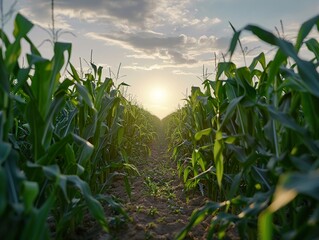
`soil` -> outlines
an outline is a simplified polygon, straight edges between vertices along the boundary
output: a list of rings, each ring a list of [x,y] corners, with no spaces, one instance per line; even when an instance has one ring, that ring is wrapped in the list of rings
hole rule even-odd
[[[170,155],[167,152],[167,142],[162,132],[160,131],[157,138],[153,143],[151,147],[151,156],[147,157],[142,157],[133,162],[140,174],[137,174],[130,177],[130,181],[132,190],[130,199],[126,191],[123,178],[118,177],[107,192],[120,202],[127,214],[126,219],[118,210],[114,211],[108,204],[104,204],[105,213],[110,223],[110,233],[102,232],[101,228],[88,212],[84,217],[83,224],[76,227],[74,231],[64,238],[68,240],[146,240],[166,239],[164,240],[176,239],[177,234],[181,232],[187,225],[193,211],[205,205],[208,200],[206,197],[202,196],[199,190],[186,194],[182,183],[178,176],[175,163],[170,159]],[[211,216],[190,230],[184,240],[201,240],[206,238],[211,218]],[[229,228],[226,233],[225,239],[230,239],[234,240],[239,239],[238,234],[234,228]]]
[[[139,159],[134,163],[139,171],[140,175],[131,177],[132,191],[131,198],[129,198],[122,180],[115,181],[112,186],[111,194],[122,201],[124,208],[130,217],[130,221],[125,221],[119,223],[108,233],[101,234],[98,240],[113,239],[128,239],[133,240],[156,239],[174,239],[177,234],[186,226],[193,211],[206,203],[207,199],[198,192],[186,195],[184,189],[183,185],[178,176],[175,163],[171,160],[167,150],[167,143],[163,133],[159,133],[157,140],[151,145],[151,157]],[[207,232],[208,223],[204,221],[192,230],[185,239],[205,239],[205,232]]]

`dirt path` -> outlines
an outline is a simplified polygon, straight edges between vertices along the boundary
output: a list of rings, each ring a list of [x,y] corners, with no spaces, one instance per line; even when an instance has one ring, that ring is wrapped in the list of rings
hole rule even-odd
[[[195,208],[197,208],[205,204],[206,199],[197,193],[190,197],[188,202],[183,190],[183,186],[178,177],[175,164],[169,158],[167,152],[167,144],[163,133],[159,133],[159,137],[153,144],[151,148],[153,154],[147,159],[140,159],[136,164],[141,176],[132,177],[132,196],[130,200],[125,191],[124,185],[122,181],[115,182],[112,189],[112,194],[123,201],[125,208],[132,220],[132,221],[122,225],[120,229],[112,231],[111,235],[104,235],[99,239],[128,239],[132,240],[155,239],[173,239],[180,230],[188,223],[189,217]],[[187,239],[203,239],[206,226],[204,223],[188,235]]]

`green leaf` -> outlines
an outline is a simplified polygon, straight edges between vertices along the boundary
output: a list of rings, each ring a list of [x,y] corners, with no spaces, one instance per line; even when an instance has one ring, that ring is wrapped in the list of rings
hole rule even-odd
[[[102,82],[101,81],[103,67],[99,66],[97,71],[98,79],[98,83]]]
[[[16,16],[14,25],[14,29],[13,34],[15,37],[16,38],[21,38],[25,36],[26,36],[27,33],[32,29],[33,25],[31,22],[22,15],[18,13]]]
[[[50,239],[48,233],[49,232],[47,224],[47,219],[55,201],[55,195],[56,191],[52,190],[54,191],[51,191],[49,196],[41,207],[40,209],[35,209],[31,213],[31,215],[26,222],[26,223],[20,236],[20,239],[28,239],[32,240],[45,239],[49,240]]]
[[[101,198],[98,198],[99,201],[99,199],[104,200],[109,204],[110,208],[116,212],[116,213],[120,213],[121,214],[127,219],[129,219],[129,217],[127,213],[120,204],[116,201],[115,201],[113,197],[109,195],[102,195]]]
[[[5,173],[7,188],[6,186],[7,191],[8,199],[10,199],[10,204],[12,204],[12,206],[18,206],[19,204],[19,179],[21,179],[24,177],[21,174],[20,170],[17,165],[17,160],[18,162],[19,157],[18,153],[14,150],[11,150],[9,155],[4,163],[4,166],[3,166]]]
[[[5,55],[5,65],[7,69],[7,72],[12,74],[13,72],[14,74],[14,69],[18,63],[18,60],[20,56],[21,52],[21,47],[20,40],[16,40],[13,44],[10,44],[6,50]]]
[[[34,73],[32,77],[30,77],[32,93],[27,93],[31,99],[30,104],[33,107],[37,108],[43,120],[46,118],[49,112],[50,106],[52,99],[52,93],[50,89],[51,81],[50,83],[51,75],[52,62],[48,60],[35,55],[28,55],[28,60],[30,67],[34,64]],[[26,83],[25,86],[29,86]]]
[[[218,64],[216,76],[216,81],[219,80],[220,80],[220,78],[223,73],[229,78],[234,75],[236,67],[236,65],[234,63],[230,62],[222,62]],[[215,95],[217,96],[218,95],[218,91],[216,86],[216,91]]]
[[[29,181],[23,181],[23,188],[22,193],[25,209],[24,209],[26,214],[30,213],[30,212],[33,208],[33,204],[38,195],[39,191],[39,188],[38,183]]]
[[[200,209],[194,211],[191,216],[188,224],[176,237],[175,239],[178,240],[183,240],[186,236],[189,231],[194,227],[204,220],[210,215],[220,208],[220,207],[225,206],[225,202],[222,203],[208,202]]]
[[[78,84],[79,82],[80,84],[81,80],[74,66],[70,63],[69,65],[71,69],[71,73],[70,74],[73,78],[74,79],[75,79]]]
[[[96,89],[96,95],[95,106],[98,111],[103,110],[102,105],[101,107],[103,97],[107,94],[105,93],[109,93],[110,89],[113,84],[113,83],[112,79],[108,78],[106,78],[104,82]]]
[[[272,234],[273,230],[273,226],[272,219],[273,219],[272,214],[270,211],[266,210],[259,215],[258,220],[258,228],[259,238],[257,239],[264,240],[272,240],[273,238]]]
[[[51,70],[49,83],[50,83],[48,90],[47,88],[47,93],[50,97],[55,92],[56,88],[59,84],[60,72],[65,62],[64,55],[65,52],[67,52],[68,54],[67,64],[69,61],[71,56],[71,52],[72,44],[70,43],[55,42],[54,45],[54,56],[52,59],[52,68]]]
[[[224,138],[224,142],[228,144],[234,144],[234,143],[238,137],[238,136],[233,135],[231,136],[226,136],[228,137]]]
[[[64,105],[65,104],[65,100],[64,93],[60,93],[62,94],[57,95],[53,101],[51,102],[49,112],[45,120],[45,125],[42,134],[43,136],[41,142],[45,149],[47,150],[51,143],[52,137],[53,128],[52,127],[54,124],[54,119],[60,111],[61,109]]]
[[[5,66],[4,60],[3,59],[1,54],[0,59],[0,86],[2,90],[8,94],[9,94],[10,90],[9,89],[9,75]]]
[[[197,156],[196,151],[199,151],[195,149],[194,151],[193,149],[191,161],[192,165],[193,169],[194,168],[197,162],[196,163],[197,159]]]
[[[303,135],[306,134],[306,130],[296,123],[296,122],[292,117],[285,113],[281,112],[277,110],[271,105],[267,105],[266,107],[273,119],[277,120],[282,124],[291,129]]]
[[[243,174],[243,170],[242,170],[232,178],[232,183],[230,189],[227,194],[227,199],[232,199],[235,195],[238,190],[239,186],[240,186],[241,180]]]
[[[288,173],[282,176],[279,181],[279,187],[287,191],[293,190],[300,194],[303,194],[311,197],[319,201],[319,173],[318,171],[314,171],[307,174],[297,172],[295,173]],[[276,197],[280,194],[275,194],[275,200],[273,201],[276,201]]]
[[[218,131],[217,133],[216,131],[216,136],[214,144],[214,150],[213,148],[214,154],[214,160],[216,168],[216,173],[218,185],[221,189],[222,184],[222,180],[224,171],[224,165],[223,150],[224,148],[222,136],[222,132]]]
[[[256,97],[256,92],[253,86],[251,85],[253,84],[252,77],[250,70],[246,67],[241,67],[236,70],[236,80],[239,85],[244,89],[244,93],[246,96],[246,98],[249,98],[254,100]]]
[[[94,106],[92,98],[87,89],[88,88],[86,88],[82,85],[78,83],[75,83],[77,90],[79,94],[83,99],[86,104],[92,109],[94,109]]]
[[[254,33],[258,37],[262,40],[270,44],[278,46],[280,48],[276,55],[275,59],[281,59],[280,63],[273,64],[272,67],[277,70],[272,74],[272,77],[270,73],[270,79],[274,79],[273,78],[280,66],[280,64],[286,57],[282,56],[282,52],[285,56],[289,56],[297,63],[299,73],[308,89],[309,92],[315,96],[319,97],[319,75],[316,69],[315,65],[310,62],[300,59],[297,54],[296,50],[298,43],[296,48],[289,42],[285,40],[277,38],[275,35],[259,27],[253,25],[249,25],[244,28]],[[302,27],[303,33],[299,41],[302,41],[306,32],[308,35],[308,27],[315,22],[319,20],[319,16],[314,18],[308,23],[312,23],[308,26],[306,23],[306,27]]]
[[[131,185],[129,179],[127,175],[124,176],[124,181],[126,193],[127,193],[129,198],[131,199],[131,194],[132,190]]]
[[[236,49],[237,43],[239,39],[241,32],[242,31],[236,31],[236,30],[233,25],[229,22],[230,25],[234,32],[232,39],[230,43],[230,46],[228,51],[230,54],[230,60],[233,55]]]
[[[0,38],[2,41],[5,47],[8,48],[9,45],[11,44],[7,35],[3,30],[4,29],[0,29]]]
[[[266,62],[265,55],[263,52],[261,53],[256,57],[254,58],[249,67],[250,71],[256,70],[254,69],[256,68],[258,61],[260,64],[265,71],[266,67]]]
[[[78,164],[79,164],[85,167],[86,165],[86,164],[92,155],[93,154],[94,146],[89,142],[82,138],[77,135],[73,134],[74,141],[80,145],[81,146],[79,155],[78,156]]]
[[[297,124],[294,118],[285,113],[283,113],[277,110],[272,106],[271,105],[267,105],[266,107],[270,114],[273,119],[278,121],[279,122],[284,126],[299,134],[302,138],[305,143],[306,147],[311,151],[316,154],[319,154],[319,148],[316,143],[312,140],[308,133],[304,128]],[[264,105],[259,105],[262,106]]]
[[[0,139],[1,143],[0,141],[0,165],[4,163],[8,157],[10,153],[12,148],[11,144],[4,142],[3,143]],[[0,127],[2,127],[1,125],[0,123]]]
[[[0,205],[0,215],[1,217],[6,208],[7,204],[7,191],[6,187],[7,185],[7,177],[3,168],[0,165],[0,194],[1,198]]]
[[[102,226],[103,230],[108,231],[108,226],[107,222],[105,218],[104,210],[99,201],[96,200],[91,194],[91,192],[88,184],[77,176],[67,176],[67,181],[71,183],[77,187],[81,192],[85,200],[89,210],[92,215],[99,223]]]
[[[213,128],[207,128],[205,129],[200,131],[195,134],[195,140],[198,141],[203,137],[201,136],[207,136],[211,133],[212,129]]]
[[[36,55],[41,56],[41,54],[38,49],[35,45],[30,39],[28,36],[25,36],[25,40],[29,43],[31,51],[32,54]]]
[[[318,24],[319,20],[319,15],[316,16],[310,19],[302,24],[299,30],[298,35],[295,46],[296,50],[298,51],[301,47],[304,40],[308,35],[315,24],[319,25]]]
[[[306,93],[302,93],[301,96],[302,107],[304,115],[304,117],[306,121],[310,131],[313,135],[314,139],[315,138],[319,137],[319,124],[318,126],[319,118],[319,108],[318,101],[319,103],[319,98]]]
[[[231,100],[227,107],[225,115],[223,116],[223,120],[220,127],[222,128],[227,121],[229,120],[233,113],[235,109],[240,102],[244,97],[245,96],[242,96],[235,98]]]
[[[118,85],[117,89],[118,89],[123,86],[129,87],[130,85],[124,82],[122,82]]]
[[[117,144],[120,146],[123,141],[123,137],[124,137],[125,130],[123,126],[120,126],[118,130],[117,139]]]
[[[28,103],[26,109],[26,116],[31,130],[30,133],[30,137],[32,145],[33,156],[35,161],[39,159],[43,156],[45,151],[41,142],[42,142],[43,134],[43,128],[45,125],[45,123],[40,114],[36,105],[31,103]]]
[[[307,39],[306,44],[307,48],[312,52],[313,52],[317,60],[319,60],[319,44],[317,40],[313,38],[312,38],[308,40]]]
[[[23,69],[24,68],[20,69],[19,70],[17,77],[17,81],[18,81],[16,85],[14,87],[13,92],[16,93],[24,86],[29,78],[29,75],[31,68]]]
[[[184,184],[188,179],[188,178],[190,171],[190,167],[186,167],[183,172],[183,178]]]
[[[114,109],[120,104],[121,99],[117,97],[113,98],[115,97],[112,98],[104,98],[100,106],[99,105],[100,109],[98,113],[98,120],[102,122],[106,120],[104,119],[108,118],[106,117],[112,115],[112,112],[117,110]]]
[[[73,138],[72,134],[70,134],[65,137],[51,145],[50,146],[46,151],[46,152],[39,160],[38,158],[38,163],[42,165],[52,165],[59,154],[60,156],[62,151],[68,143],[72,143],[73,142]]]

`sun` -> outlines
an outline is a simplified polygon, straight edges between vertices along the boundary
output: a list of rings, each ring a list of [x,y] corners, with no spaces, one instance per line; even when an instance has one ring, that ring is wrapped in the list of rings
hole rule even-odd
[[[157,102],[161,102],[165,101],[166,97],[166,95],[167,95],[165,90],[164,89],[160,87],[157,87],[153,89],[150,92],[150,96],[153,101],[159,103]]]

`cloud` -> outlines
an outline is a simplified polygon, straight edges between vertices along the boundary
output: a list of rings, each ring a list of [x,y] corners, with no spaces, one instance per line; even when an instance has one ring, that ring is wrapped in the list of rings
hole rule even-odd
[[[134,64],[121,67],[124,69],[139,70],[141,70],[148,71],[164,69],[175,69],[177,68],[190,69],[194,67],[201,67],[203,63],[204,62],[197,62],[197,63],[193,65],[185,64],[176,65],[176,64],[154,64],[146,66],[145,64],[143,65]],[[177,72],[172,72],[175,74],[181,73],[183,71],[179,71]],[[193,75],[190,73],[186,75]],[[186,73],[185,71],[184,73]]]
[[[195,18],[184,18],[182,19],[183,23],[182,22],[182,27],[191,27],[202,28],[210,26],[215,25],[222,22],[221,19],[217,18],[213,18],[205,17],[201,19]]]
[[[91,32],[87,33],[85,36],[95,40],[99,40],[103,41],[108,45],[115,45],[130,51],[126,57],[137,59],[145,59],[160,60],[160,66],[173,64],[180,65],[195,65],[201,61],[201,55],[219,48],[225,48],[225,43],[222,39],[212,35],[208,36],[200,34],[207,27],[213,26],[221,22],[220,18],[196,17],[197,10],[195,9],[196,3],[200,0],[159,0],[155,1],[143,0],[110,0],[106,1],[100,0],[77,0],[76,4],[70,0],[56,0],[54,9],[56,28],[71,29],[77,29],[81,20],[83,25],[87,28],[92,26]],[[31,19],[44,27],[49,27],[51,20],[51,8],[50,1],[43,2],[43,0],[20,0],[22,9]],[[97,25],[103,29],[103,32],[93,32]],[[70,21],[76,19],[80,21]]]
[[[84,20],[87,22],[117,26],[117,28],[128,29],[141,29],[145,30],[168,25],[172,27],[189,26],[196,27],[211,26],[222,21],[218,18],[213,18],[203,17],[201,20],[195,17],[197,11],[195,9],[197,1],[185,0],[159,0],[155,1],[143,0],[110,0],[106,1],[102,0],[77,0],[75,5],[74,0],[55,0],[54,7],[56,22],[63,27],[71,27],[65,23],[70,19],[74,18]],[[43,26],[47,27],[51,20],[51,2],[40,0],[20,0],[19,4],[22,11],[34,21]]]
[[[19,11],[26,16],[36,24],[44,28],[52,27],[51,6],[50,2],[48,1],[44,1],[34,0],[30,1],[31,0],[23,2],[24,1],[18,2],[20,9]],[[63,15],[57,14],[55,14],[55,19],[54,23],[56,28],[67,30],[72,30],[72,28]]]
[[[176,75],[180,75],[191,76],[197,76],[198,74],[197,73],[182,71],[184,70],[176,69],[178,70],[173,70],[172,73]]]
[[[94,22],[106,21],[104,22],[112,22],[112,24],[132,27],[144,29],[157,25],[162,25],[169,21],[172,23],[179,23],[184,15],[185,17],[190,0],[170,0],[172,1],[162,0],[153,1],[145,0],[110,0],[106,1],[102,0],[77,0],[75,5],[74,0],[56,0],[54,4],[55,13],[56,17],[61,17],[61,19],[76,18]],[[22,11],[32,18],[35,21],[39,23],[49,23],[51,15],[51,1],[35,0],[21,0],[20,6]]]
[[[198,63],[198,56],[214,50],[226,47],[225,43],[225,39],[221,39],[214,36],[208,36],[204,35],[197,38],[183,34],[176,36],[169,36],[156,32],[133,32],[135,33],[120,31],[122,32],[110,33],[102,33],[98,34],[92,32],[87,34],[88,37],[101,40],[110,45],[117,45],[135,52],[127,56],[131,58],[142,59],[160,59],[166,64],[190,64],[190,65]]]
[[[149,71],[161,69],[172,67],[174,66],[170,65],[166,65],[154,64],[150,66],[141,66],[135,65],[129,66],[125,66],[121,67],[124,69],[139,70]]]

